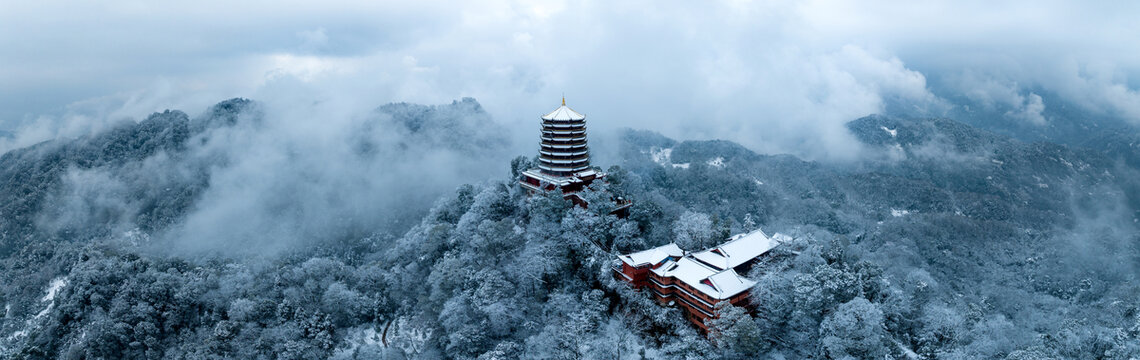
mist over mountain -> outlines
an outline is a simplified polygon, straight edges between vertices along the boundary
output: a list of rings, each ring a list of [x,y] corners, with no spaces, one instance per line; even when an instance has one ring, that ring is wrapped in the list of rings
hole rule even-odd
[[[327,240],[376,232],[402,233],[421,215],[438,195],[464,181],[500,173],[470,160],[505,159],[508,140],[472,98],[437,107],[393,103],[339,128],[309,132],[283,126],[266,116],[257,103],[242,98],[219,103],[193,119],[178,110],[156,113],[139,122],[124,121],[103,132],[71,140],[53,140],[5,153],[0,160],[5,177],[1,242],[7,254],[34,240],[70,241],[112,236],[137,229],[151,235],[160,247],[181,247],[185,250],[274,252],[274,248],[312,239]],[[439,165],[430,169],[419,168],[424,161]],[[470,133],[478,136],[476,142],[463,141]]]
[[[7,309],[0,327],[0,352],[11,358],[733,358],[1127,358],[1140,356],[1140,236],[1140,177],[1127,131],[1089,142],[1014,138],[949,118],[878,114],[848,121],[845,127],[863,150],[858,161],[812,162],[790,155],[763,155],[728,140],[678,141],[649,130],[622,130],[608,181],[582,195],[599,205],[610,192],[636,201],[627,218],[615,217],[603,206],[577,207],[557,195],[526,196],[511,176],[531,162],[529,153],[512,161],[509,133],[472,98],[441,105],[387,104],[365,114],[324,123],[281,121],[309,113],[283,114],[254,100],[230,99],[193,115],[171,109],[74,139],[55,139],[0,155],[1,300]],[[725,317],[713,342],[703,337],[673,308],[662,307],[612,279],[608,270],[614,255],[685,239],[695,249],[757,227],[795,237],[753,270],[756,317]]]

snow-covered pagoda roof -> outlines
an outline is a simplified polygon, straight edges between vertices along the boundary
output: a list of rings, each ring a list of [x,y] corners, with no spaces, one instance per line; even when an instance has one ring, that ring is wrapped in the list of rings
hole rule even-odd
[[[524,175],[538,180],[545,183],[558,186],[566,186],[577,183],[582,183],[587,181],[583,179],[591,179],[605,176],[607,174],[588,168],[585,170],[579,171],[571,175],[567,176],[550,175],[542,172],[537,169],[532,169],[524,171]],[[540,190],[536,188],[535,190]]]
[[[563,105],[551,112],[541,117],[544,120],[567,121],[585,120],[585,116],[571,109],[563,103]]]
[[[523,171],[525,175],[546,183],[558,186],[565,186],[582,181],[578,176],[559,176],[546,174],[536,169]]]
[[[671,257],[676,258],[682,257],[684,253],[674,242],[669,244],[646,250],[621,256],[619,258],[628,265],[635,267],[646,265],[655,265],[660,263]]]
[[[716,247],[692,254],[693,257],[720,270],[730,269],[745,263],[767,252],[786,239],[786,235],[778,234],[770,237],[758,229],[751,232],[733,236],[726,242]]]

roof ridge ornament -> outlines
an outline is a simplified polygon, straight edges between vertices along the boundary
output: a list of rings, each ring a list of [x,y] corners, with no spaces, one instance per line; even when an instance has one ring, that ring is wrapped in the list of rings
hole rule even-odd
[[[565,97],[563,93],[562,100],[562,106],[565,106],[566,105],[565,101]]]

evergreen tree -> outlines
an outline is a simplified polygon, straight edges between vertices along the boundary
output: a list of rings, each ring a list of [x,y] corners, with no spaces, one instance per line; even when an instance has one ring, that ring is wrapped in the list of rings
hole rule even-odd
[[[713,317],[709,321],[709,338],[721,352],[722,356],[727,359],[746,359],[756,357],[764,347],[759,327],[749,313],[743,308],[731,305],[727,300],[716,304]]]

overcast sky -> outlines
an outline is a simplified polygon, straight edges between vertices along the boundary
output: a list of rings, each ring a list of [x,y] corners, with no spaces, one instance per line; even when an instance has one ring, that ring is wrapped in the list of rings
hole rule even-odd
[[[194,115],[219,100],[241,96],[284,106],[308,103],[336,104],[344,115],[365,111],[388,102],[443,103],[466,96],[477,98],[499,121],[533,133],[537,115],[556,107],[563,92],[571,106],[587,115],[593,129],[648,128],[679,138],[726,138],[765,153],[789,152],[810,158],[843,158],[853,146],[841,124],[854,118],[882,111],[887,99],[901,100],[934,115],[953,107],[932,84],[980,102],[1002,104],[1012,109],[1005,115],[1034,124],[1048,123],[1040,110],[1051,105],[1034,92],[1050,91],[1088,109],[1140,123],[1140,5],[1136,2],[851,1],[672,2],[650,1],[478,1],[441,3],[430,1],[53,1],[5,1],[0,7],[0,128],[29,134],[25,140],[80,135],[122,118],[137,118],[172,107]]]

